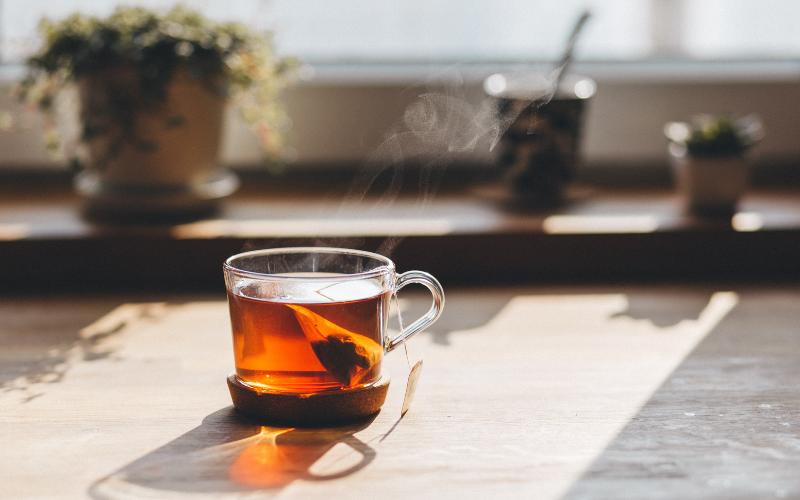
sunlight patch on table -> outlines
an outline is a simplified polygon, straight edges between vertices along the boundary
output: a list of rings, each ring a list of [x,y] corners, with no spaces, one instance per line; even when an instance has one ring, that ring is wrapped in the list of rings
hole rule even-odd
[[[423,218],[417,219],[385,218],[381,219],[298,219],[237,221],[229,220],[210,220],[178,225],[172,231],[174,237],[182,239],[231,237],[248,238],[273,237],[305,237],[312,235],[319,237],[382,236],[391,235],[407,235],[438,236],[452,233],[453,227],[451,220]]]
[[[543,222],[543,230],[548,234],[572,234],[595,233],[599,234],[610,233],[648,233],[655,232],[659,226],[657,217],[653,215],[553,215],[545,218]]]
[[[30,235],[30,228],[29,224],[21,223],[0,223],[0,241],[10,241],[23,239]]]
[[[518,395],[512,407],[491,406],[492,443],[465,438],[459,443],[420,452],[427,464],[444,466],[458,455],[461,464],[483,472],[487,480],[503,473],[490,465],[496,462],[516,471],[548,465],[549,474],[536,480],[538,498],[560,498],[585,471],[695,348],[738,304],[738,295],[730,292],[717,292],[709,295],[698,295],[698,315],[681,319],[671,326],[660,327],[648,319],[629,316],[629,294],[531,295],[513,297],[493,318],[479,328],[480,336],[468,330],[451,332],[452,345],[441,349],[458,351],[460,365],[470,368],[459,372],[465,394],[481,394],[490,399],[475,403],[491,405],[498,392]],[[437,366],[445,361],[429,353],[436,347],[429,344],[426,365]],[[477,446],[466,460],[456,444]],[[428,393],[421,391],[420,406],[435,405],[436,399],[425,399]],[[648,300],[658,301],[659,297],[649,296]],[[667,301],[662,307],[669,310]]]
[[[734,230],[741,232],[753,232],[761,230],[764,225],[763,217],[760,214],[752,212],[741,212],[734,215],[731,220],[731,224]]]

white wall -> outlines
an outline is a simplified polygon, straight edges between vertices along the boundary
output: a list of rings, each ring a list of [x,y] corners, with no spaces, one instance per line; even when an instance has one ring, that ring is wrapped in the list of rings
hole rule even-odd
[[[759,151],[764,160],[800,158],[800,64],[791,63],[755,64],[721,72],[709,68],[641,70],[590,67],[578,68],[595,76],[599,83],[597,96],[590,106],[585,134],[584,151],[587,165],[617,163],[645,168],[665,162],[665,141],[661,132],[664,122],[685,118],[697,112],[758,112],[765,121],[767,136]],[[346,82],[329,74],[298,86],[287,93],[287,104],[293,124],[289,135],[298,166],[362,162],[402,118],[404,110],[423,92],[450,92],[440,81],[419,85],[424,78],[365,78],[361,84]],[[0,132],[0,166],[59,166],[42,150],[35,117],[28,115],[20,120],[21,130]],[[259,161],[260,154],[255,140],[233,110],[229,116],[222,161],[229,165],[251,165]],[[463,75],[464,82],[460,89],[469,104],[476,105],[484,98],[480,84],[484,69]],[[490,162],[491,156],[484,144],[479,144],[465,159]],[[0,98],[0,108],[20,112],[21,108],[6,95]]]

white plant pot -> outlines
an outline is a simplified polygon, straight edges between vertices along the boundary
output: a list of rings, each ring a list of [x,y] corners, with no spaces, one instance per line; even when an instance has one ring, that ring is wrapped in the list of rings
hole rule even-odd
[[[748,187],[749,170],[749,162],[746,156],[740,155],[720,157],[697,157],[689,155],[684,148],[671,143],[670,152],[672,168],[678,191],[682,198],[688,211],[703,214],[727,214],[735,211],[737,203]]]
[[[100,124],[103,132],[86,139],[87,167],[76,179],[76,187],[87,199],[90,211],[96,215],[124,218],[154,215],[176,215],[205,212],[214,208],[219,200],[231,194],[238,186],[238,181],[232,173],[220,168],[218,162],[225,103],[225,98],[183,71],[176,72],[167,88],[164,103],[156,108],[132,111],[128,120],[121,120],[114,116],[108,117],[109,102],[113,102],[115,93],[128,92],[135,84],[136,74],[123,67],[80,81],[81,118],[84,123]]]

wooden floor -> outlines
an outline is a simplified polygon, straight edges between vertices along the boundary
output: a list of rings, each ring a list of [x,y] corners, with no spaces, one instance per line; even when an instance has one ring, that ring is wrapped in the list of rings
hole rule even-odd
[[[401,421],[399,411],[407,365],[402,348],[388,356],[393,382],[385,409],[368,425],[312,430],[274,428],[243,420],[232,412],[224,380],[232,365],[227,309],[222,295],[115,295],[4,299],[0,306],[0,496],[4,498],[325,498],[800,498],[800,291],[795,287],[647,287],[482,288],[448,289],[448,307],[441,321],[410,345],[411,358],[426,362],[412,409]],[[423,312],[428,298],[406,293],[400,307],[407,318]]]

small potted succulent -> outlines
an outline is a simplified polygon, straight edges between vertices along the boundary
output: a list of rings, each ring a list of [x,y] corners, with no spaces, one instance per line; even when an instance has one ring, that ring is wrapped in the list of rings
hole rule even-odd
[[[723,116],[699,115],[690,122],[671,122],[666,125],[664,131],[670,142],[669,147],[673,170],[679,190],[690,212],[700,214],[730,214],[735,210],[738,200],[747,188],[749,164],[747,152],[764,137],[762,122],[754,115],[738,118]]]
[[[269,37],[238,24],[214,22],[180,5],[164,13],[133,7],[118,7],[107,19],[77,14],[56,22],[45,20],[39,25],[44,45],[27,61],[28,75],[19,87],[19,96],[44,113],[46,143],[50,149],[65,153],[80,171],[76,178],[76,188],[88,198],[90,211],[103,215],[128,216],[193,213],[215,207],[216,201],[232,193],[239,184],[236,178],[217,164],[225,106],[229,101],[237,104],[269,154],[280,150],[280,130],[284,117],[277,98],[292,62],[274,55]],[[57,103],[70,95],[77,94],[79,123],[73,140],[64,139],[56,115]]]

